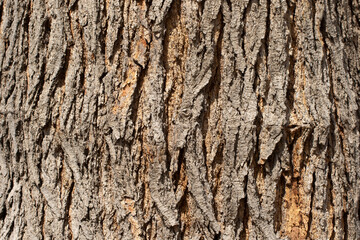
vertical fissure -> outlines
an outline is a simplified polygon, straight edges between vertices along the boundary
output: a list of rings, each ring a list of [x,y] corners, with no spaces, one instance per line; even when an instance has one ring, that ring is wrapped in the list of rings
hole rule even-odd
[[[330,213],[330,208],[334,209],[333,197],[332,194],[333,184],[331,179],[332,171],[332,166],[330,161],[328,164],[328,171],[327,182],[328,180],[327,187],[327,197],[328,197],[327,201],[328,209],[327,209]],[[330,236],[330,240],[333,240],[335,237],[335,220],[334,211],[333,209],[331,219],[332,217],[332,227]],[[346,237],[345,239],[347,239]]]
[[[242,199],[239,208],[239,210],[243,210],[241,217],[242,218],[236,218],[239,219],[236,225],[236,229],[238,229],[240,224],[240,222],[241,220],[243,224],[243,228],[239,235],[240,239],[248,239],[249,229],[249,219],[250,215],[249,212],[248,199],[249,201],[247,194],[246,194],[244,199]],[[245,185],[244,188],[245,194],[248,190],[248,176],[246,176],[244,181]]]
[[[209,84],[204,88],[204,92],[206,96],[205,104],[204,105],[204,109],[200,118],[200,125],[202,126],[203,144],[203,148],[205,159],[207,171],[206,172],[208,181],[211,182],[212,175],[208,166],[208,154],[211,149],[212,142],[209,143],[208,139],[207,141],[208,134],[214,134],[210,131],[215,129],[213,129],[214,126],[216,130],[218,126],[216,121],[215,126],[211,125],[213,117],[212,118],[211,113],[219,97],[220,88],[221,80],[221,74],[222,68],[221,64],[222,52],[222,46],[224,27],[225,23],[224,22],[222,11],[222,7],[220,7],[217,17],[214,24],[214,30],[213,34],[216,41],[214,44],[214,54],[212,72],[212,76],[210,79]],[[214,140],[210,138],[210,141]]]
[[[334,108],[332,112],[333,117],[334,115],[335,122],[340,132],[339,134],[340,144],[339,144],[343,155],[345,156],[343,139],[344,133],[343,128],[340,122],[339,123],[340,120],[338,114],[338,104],[336,98],[334,87],[333,70],[333,68],[331,62],[332,58],[331,55],[330,50],[327,43],[328,39],[331,41],[331,40],[326,31],[326,12],[325,12],[320,24],[320,30],[322,38],[323,44],[323,53],[325,66],[327,67],[329,76],[330,84],[329,99],[331,103],[332,103]]]
[[[356,224],[360,219],[360,204],[356,189],[356,164],[358,136],[357,62],[356,57],[359,12],[357,1],[349,0],[342,3],[309,1],[231,0],[207,1],[156,0],[103,1],[88,5],[78,0],[67,0],[60,4],[30,0],[13,4],[8,0],[0,0],[0,33],[3,65],[0,70],[1,99],[0,114],[0,142],[3,146],[2,173],[5,177],[1,192],[0,220],[3,238],[38,236],[41,240],[55,235],[71,240],[80,234],[89,238],[112,237],[118,239],[136,237],[169,239],[276,238],[312,238],[324,236],[330,239],[357,237]],[[267,162],[259,161],[260,153],[267,156]],[[72,148],[65,154],[61,145]]]
[[[220,221],[220,214],[219,210],[217,206],[216,199],[217,194],[219,194],[219,192],[221,181],[221,177],[223,168],[223,164],[224,160],[223,155],[224,144],[222,142],[218,147],[214,159],[212,163],[212,171],[211,178],[215,180],[213,185],[212,188],[212,193],[215,201],[214,206],[214,210],[215,216],[218,221]],[[219,166],[218,168],[216,167]]]
[[[288,120],[293,109],[294,107],[294,99],[295,91],[294,87],[295,83],[295,69],[297,50],[297,36],[295,22],[295,17],[296,3],[291,1],[292,0],[287,0],[288,9],[286,15],[287,24],[289,29],[290,33],[289,39],[287,45],[288,56],[288,61],[289,81],[287,85],[286,98],[286,103],[288,107],[287,116]]]
[[[179,186],[182,176],[182,170],[183,172],[185,168],[186,170],[185,161],[185,148],[184,150],[183,148],[179,150],[178,162],[177,166],[178,165],[177,171],[174,173],[173,178],[174,186],[176,186],[176,188],[181,187]]]
[[[42,204],[41,217],[40,223],[41,229],[41,236],[43,240],[45,240],[46,233],[45,232],[45,207],[46,203],[45,202]]]
[[[141,95],[142,93],[142,89],[145,79],[145,78],[147,75],[148,69],[148,65],[149,65],[146,61],[146,64],[144,68],[140,67],[142,66],[136,66],[140,68],[140,74],[138,78],[136,83],[134,92],[134,96],[132,100],[131,113],[130,118],[133,124],[135,124],[138,117],[139,108]]]
[[[330,240],[336,239],[335,238],[335,215],[334,211],[335,207],[334,204],[333,189],[332,176],[333,170],[332,172],[333,164],[332,160],[335,154],[335,145],[336,145],[335,141],[335,137],[334,133],[335,129],[334,119],[332,117],[330,120],[330,131],[328,135],[328,141],[326,153],[326,157],[328,168],[328,177],[327,175],[328,184],[327,188],[328,190],[327,194],[329,198],[328,201],[328,209],[329,213],[331,207],[333,209],[331,213],[332,214],[331,219],[332,217],[332,228],[330,236]]]
[[[307,228],[306,239],[311,239],[311,228],[313,219],[312,216],[312,211],[314,207],[314,202],[315,188],[316,176],[314,171],[313,176],[312,182],[311,195],[310,206],[309,219]]]
[[[269,71],[269,62],[268,64],[269,50],[270,32],[270,26],[271,22],[270,18],[271,10],[271,0],[267,0],[267,10],[266,25],[266,29],[264,39],[262,40],[263,44],[265,47],[265,62],[266,70],[265,87],[264,100],[263,98],[264,103],[268,97],[268,95],[270,87],[270,77],[268,73]]]
[[[164,19],[165,34],[163,42],[162,63],[165,71],[164,74],[163,101],[164,99],[163,118],[164,124],[163,126],[164,130],[163,130],[165,138],[166,150],[167,165],[169,166],[167,168],[170,172],[171,156],[169,133],[171,126],[172,115],[174,110],[171,105],[171,98],[176,90],[175,89],[179,83],[176,81],[175,76],[171,74],[176,68],[181,66],[182,63],[181,54],[178,48],[174,55],[174,51],[173,46],[169,45],[175,40],[173,34],[180,34],[177,32],[181,27],[181,1],[177,0],[173,0],[170,5],[169,9]],[[171,88],[167,89],[168,82],[171,82]]]
[[[343,219],[342,218],[343,222],[344,235],[344,239],[350,239],[348,238],[349,233],[348,224],[348,214],[349,216],[348,210],[346,205],[346,208],[347,209],[343,209],[342,213]],[[349,193],[345,192],[345,203],[349,203],[348,202],[348,198],[347,194]],[[349,204],[345,204],[347,205],[348,205]]]
[[[5,8],[4,4],[5,5],[3,1],[1,1],[0,6],[0,26],[2,26],[3,18],[4,6]]]
[[[286,181],[284,176],[282,172],[276,188],[275,206],[274,223],[274,228],[276,232],[279,232],[281,229],[282,221],[283,221],[282,217],[283,213],[282,210],[283,204],[283,200],[285,195]]]
[[[66,200],[65,207],[64,220],[63,229],[64,233],[67,226],[68,227],[70,235],[70,239],[73,239],[73,235],[71,227],[71,217],[70,210],[72,202],[73,195],[75,182],[73,180],[70,186],[68,196]]]

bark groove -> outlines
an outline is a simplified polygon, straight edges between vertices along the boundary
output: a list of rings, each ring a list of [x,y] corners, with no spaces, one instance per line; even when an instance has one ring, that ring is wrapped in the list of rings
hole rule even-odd
[[[45,0],[0,0],[0,192],[0,239],[360,239],[360,136],[359,131],[360,107],[360,87],[359,32],[360,6],[358,1],[232,0],[195,1],[191,0]]]

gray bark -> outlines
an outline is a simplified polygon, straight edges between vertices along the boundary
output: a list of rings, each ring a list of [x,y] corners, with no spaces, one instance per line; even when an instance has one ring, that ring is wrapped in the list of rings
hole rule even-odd
[[[0,239],[360,239],[360,137],[359,130],[360,78],[359,39],[360,8],[358,0],[310,0],[306,1],[284,0],[116,0],[0,0]]]

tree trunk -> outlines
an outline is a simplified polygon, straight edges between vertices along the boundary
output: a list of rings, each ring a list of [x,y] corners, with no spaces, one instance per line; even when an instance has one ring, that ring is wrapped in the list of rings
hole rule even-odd
[[[360,78],[359,40],[360,32],[360,2],[356,0],[311,0],[305,1],[285,0],[151,0],[0,0],[0,89],[0,239],[309,239],[360,239],[360,136],[359,132]]]

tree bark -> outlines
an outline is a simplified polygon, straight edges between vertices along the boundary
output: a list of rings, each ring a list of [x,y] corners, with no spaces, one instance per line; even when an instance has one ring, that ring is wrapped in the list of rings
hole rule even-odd
[[[305,1],[285,0],[66,0],[0,0],[0,182],[0,239],[355,239],[360,239],[360,136],[359,132],[360,78],[359,40],[360,8],[358,0],[311,0]]]

